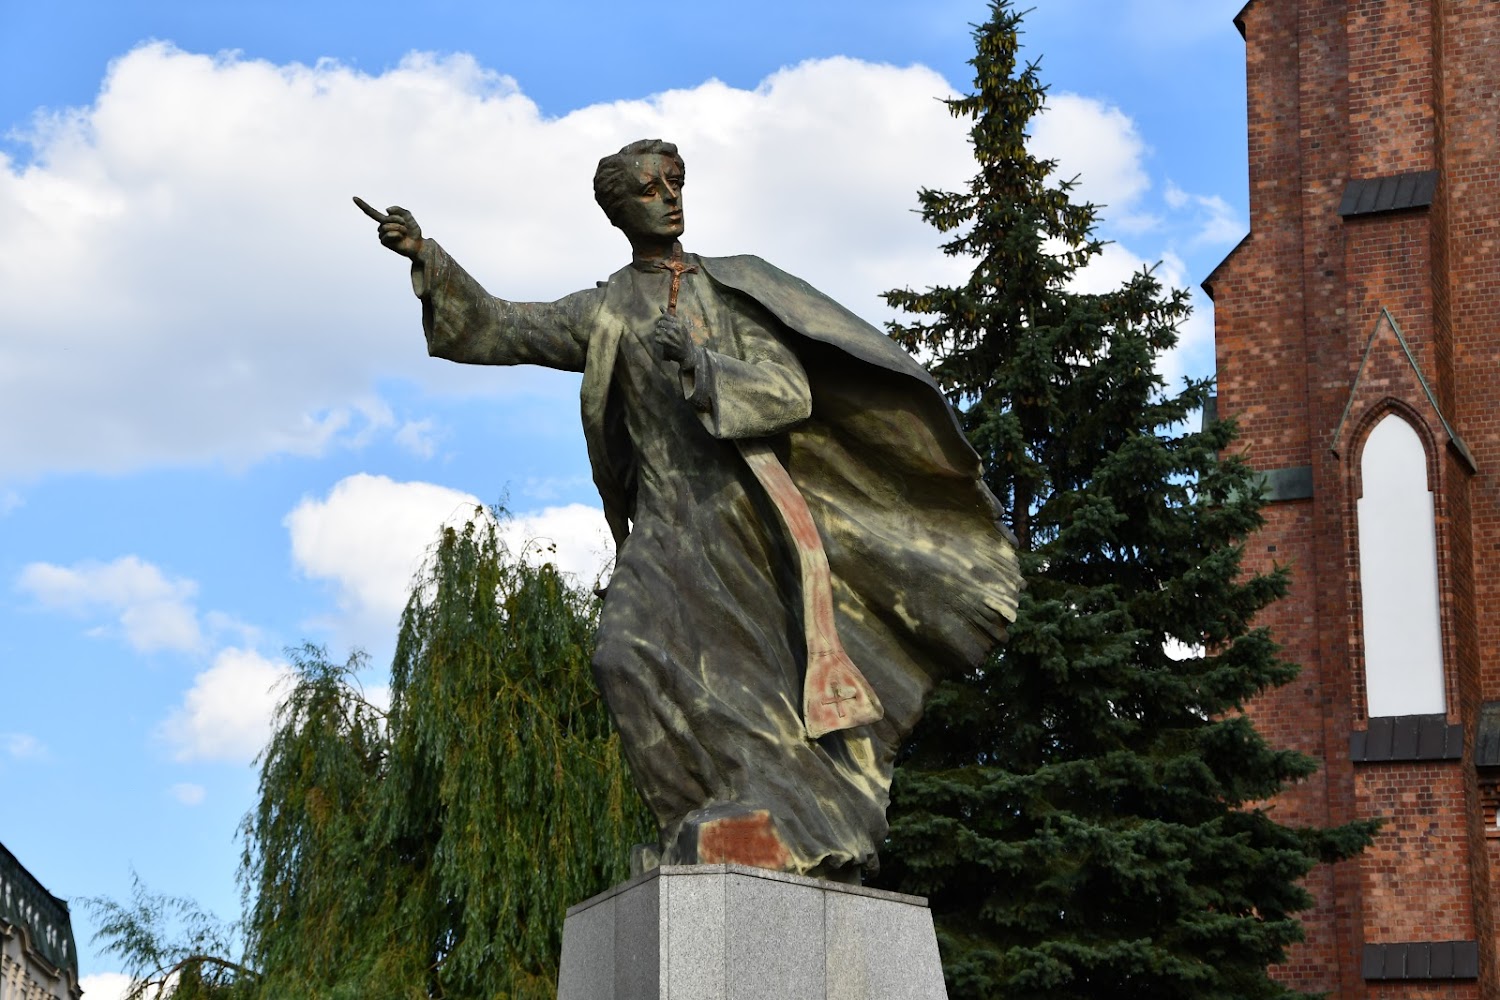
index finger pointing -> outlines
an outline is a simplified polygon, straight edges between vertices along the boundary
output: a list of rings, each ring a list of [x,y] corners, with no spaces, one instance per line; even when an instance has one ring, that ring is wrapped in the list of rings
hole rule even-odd
[[[389,221],[389,216],[384,213],[379,212],[358,196],[354,196],[353,201],[365,214],[375,221],[383,223]]]

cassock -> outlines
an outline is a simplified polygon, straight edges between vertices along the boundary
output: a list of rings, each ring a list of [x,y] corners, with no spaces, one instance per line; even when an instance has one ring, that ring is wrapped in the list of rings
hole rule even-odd
[[[466,364],[534,364],[583,373],[582,412],[591,466],[618,549],[601,616],[593,667],[636,782],[660,826],[664,863],[696,863],[694,830],[710,818],[767,816],[777,842],[775,867],[802,874],[842,875],[873,865],[886,829],[885,813],[895,751],[920,716],[924,697],[941,675],[982,663],[1013,618],[1019,582],[1013,546],[979,477],[979,462],[930,376],[889,338],[805,283],[754,257],[686,257],[676,314],[691,332],[697,364],[689,375],[661,357],[653,329],[668,300],[670,276],[650,261],[634,261],[595,287],[549,303],[512,302],[490,295],[430,239],[412,268],[430,354]],[[885,707],[882,720],[810,739],[804,726],[801,702],[807,655],[796,556],[773,507],[735,444],[745,439],[769,442],[812,512],[832,574],[835,620],[842,643]]]

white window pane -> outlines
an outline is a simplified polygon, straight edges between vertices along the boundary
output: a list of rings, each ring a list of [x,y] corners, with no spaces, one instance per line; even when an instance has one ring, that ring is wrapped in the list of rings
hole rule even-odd
[[[1373,717],[1445,712],[1437,574],[1435,527],[1432,492],[1428,491],[1425,448],[1415,430],[1403,419],[1393,414],[1383,419],[1369,435],[1361,459],[1363,495],[1357,505],[1368,714]]]

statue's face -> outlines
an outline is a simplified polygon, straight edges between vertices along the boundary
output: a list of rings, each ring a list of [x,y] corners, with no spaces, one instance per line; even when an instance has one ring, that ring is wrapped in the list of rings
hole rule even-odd
[[[633,171],[632,188],[619,206],[616,221],[620,228],[629,235],[678,238],[684,232],[684,223],[681,198],[683,174],[674,157],[649,154],[641,157],[638,167]]]

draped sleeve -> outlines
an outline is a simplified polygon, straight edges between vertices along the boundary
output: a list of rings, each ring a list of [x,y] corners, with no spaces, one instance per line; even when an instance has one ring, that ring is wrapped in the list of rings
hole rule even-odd
[[[412,266],[413,291],[421,299],[423,325],[430,355],[461,363],[503,365],[534,364],[567,371],[584,371],[590,323],[602,303],[603,290],[596,288],[574,293],[552,302],[513,302],[491,295],[434,241],[428,238]]]
[[[697,348],[695,370],[683,376],[684,395],[697,410],[710,433],[721,439],[757,438],[781,433],[809,418],[812,406],[811,391],[806,371],[797,356],[775,329],[777,325],[758,303],[738,297],[733,314],[732,351]]]

